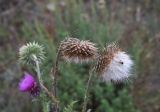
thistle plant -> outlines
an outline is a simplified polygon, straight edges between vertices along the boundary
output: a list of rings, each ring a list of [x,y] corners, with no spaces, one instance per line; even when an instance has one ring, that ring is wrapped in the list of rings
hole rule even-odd
[[[114,43],[107,45],[101,53],[98,53],[98,49],[96,46],[96,44],[86,40],[80,40],[76,38],[66,38],[65,40],[61,41],[60,45],[58,48],[54,67],[52,68],[53,76],[52,74],[53,84],[53,92],[50,91],[44,86],[42,76],[41,78],[40,64],[44,62],[43,61],[45,58],[44,48],[40,45],[37,43],[33,42],[23,46],[20,49],[19,56],[20,54],[20,61],[22,64],[33,65],[37,74],[39,84],[42,89],[52,100],[54,104],[55,110],[52,111],[57,112],[59,112],[59,103],[57,100],[57,77],[59,68],[59,61],[62,59],[68,62],[80,63],[80,64],[84,62],[91,62],[89,61],[96,62],[96,63],[89,72],[89,77],[87,82],[85,91],[84,96],[84,100],[82,110],[82,112],[86,112],[87,110],[87,105],[88,97],[90,89],[94,74],[96,73],[99,78],[103,81],[107,83],[110,82],[123,82],[127,79],[132,75],[130,72],[132,68],[133,64],[133,62],[129,55],[125,52],[123,51]],[[32,75],[27,74],[21,81],[19,85],[20,92],[21,91],[25,92],[27,91],[31,93],[37,92],[39,90],[36,82]],[[73,105],[71,102],[72,106],[67,106],[64,110],[68,112],[68,110],[72,110]]]
[[[37,74],[38,80],[38,84],[42,90],[43,91],[50,97],[53,103],[58,103],[58,102],[54,95],[44,86],[41,74],[40,68],[40,64],[42,64],[42,62],[43,62],[45,58],[45,54],[44,49],[42,46],[35,42],[31,43],[29,43],[25,45],[22,46],[19,51],[19,60],[21,64],[28,65],[32,66],[35,70]],[[35,95],[40,94],[36,92],[39,92],[39,89],[35,80],[32,75],[31,75],[27,73],[25,73],[24,79],[23,77],[19,84],[19,90],[24,92],[28,91],[35,96]]]

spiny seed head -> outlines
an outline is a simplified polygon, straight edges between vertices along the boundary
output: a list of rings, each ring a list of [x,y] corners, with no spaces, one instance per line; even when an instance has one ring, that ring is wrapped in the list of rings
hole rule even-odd
[[[34,62],[34,55],[39,63],[40,63],[44,60],[45,56],[44,53],[45,55],[44,51],[44,48],[42,46],[35,42],[31,43],[32,42],[28,43],[27,44],[22,46],[19,50],[19,59],[22,64],[33,64]]]
[[[99,74],[103,81],[108,82],[112,81],[115,82],[120,82],[125,80],[129,78],[131,74],[130,72],[133,65],[133,62],[128,54],[127,54],[118,47],[117,47],[115,43],[111,43],[113,44],[108,45],[102,53],[103,54],[100,54],[97,60],[98,60],[96,66],[96,72]]]
[[[69,38],[65,39],[65,40],[61,42],[60,49],[61,54],[62,58],[68,61],[77,63],[82,62],[87,62],[95,58],[97,54],[97,47],[96,49],[95,44],[89,41],[83,41],[82,39],[82,41],[76,38]]]

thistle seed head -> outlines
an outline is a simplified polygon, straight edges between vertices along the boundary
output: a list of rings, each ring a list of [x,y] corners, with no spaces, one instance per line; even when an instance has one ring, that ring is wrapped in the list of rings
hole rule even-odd
[[[89,41],[82,41],[84,40],[80,41],[79,39],[75,38],[69,38],[65,39],[65,40],[61,42],[60,49],[61,54],[62,58],[70,62],[74,62],[77,63],[82,62],[86,62],[90,61],[96,57],[97,53],[97,47],[96,49],[95,44]]]
[[[33,64],[34,62],[35,57],[34,59],[35,56],[37,60],[40,64],[43,60],[44,60],[45,56],[44,50],[42,46],[35,42],[31,43],[27,43],[27,44],[22,46],[19,50],[19,59],[22,64]]]
[[[99,74],[103,81],[108,82],[112,82],[110,81],[117,82],[121,82],[129,78],[131,74],[130,72],[133,65],[133,62],[128,54],[127,54],[118,47],[117,47],[115,43],[108,45],[105,49],[100,55],[97,60],[98,60],[96,66],[96,72]]]

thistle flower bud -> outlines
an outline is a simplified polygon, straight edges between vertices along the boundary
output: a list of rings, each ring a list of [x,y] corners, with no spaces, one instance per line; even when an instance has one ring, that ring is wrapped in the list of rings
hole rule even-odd
[[[118,47],[117,47],[115,43],[108,45],[104,51],[98,58],[98,60],[96,66],[96,72],[99,74],[103,81],[108,82],[112,82],[110,81],[117,82],[121,82],[127,79],[131,76],[131,73],[130,72],[133,65],[133,62],[128,54],[125,54],[127,53],[123,51]]]
[[[35,58],[35,56],[37,60],[40,64],[44,59],[45,57],[44,54],[43,47],[38,44],[39,43],[34,42],[32,43],[27,43],[27,44],[22,46],[19,50],[19,59],[22,64],[33,64]]]
[[[82,41],[84,40],[80,41],[79,39],[75,38],[69,38],[65,39],[65,40],[61,42],[60,49],[60,51],[62,58],[70,62],[74,62],[77,63],[82,62],[86,62],[90,61],[96,57],[97,53],[97,48],[96,48],[94,43],[87,41]]]

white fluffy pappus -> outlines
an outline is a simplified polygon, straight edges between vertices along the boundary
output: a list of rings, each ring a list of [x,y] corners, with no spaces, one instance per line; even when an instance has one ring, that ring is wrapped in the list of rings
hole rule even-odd
[[[85,62],[87,63],[92,60],[89,58],[81,59],[78,57],[70,57],[64,56],[66,57],[63,57],[66,61],[71,63],[72,62],[76,63],[76,64],[80,63],[84,63]]]
[[[101,73],[101,77],[103,81],[108,82],[121,82],[129,78],[132,74],[130,73],[133,65],[133,62],[129,55],[122,51],[119,51],[115,53],[112,60],[111,61],[108,66],[109,67],[106,67],[103,73],[102,75]]]

